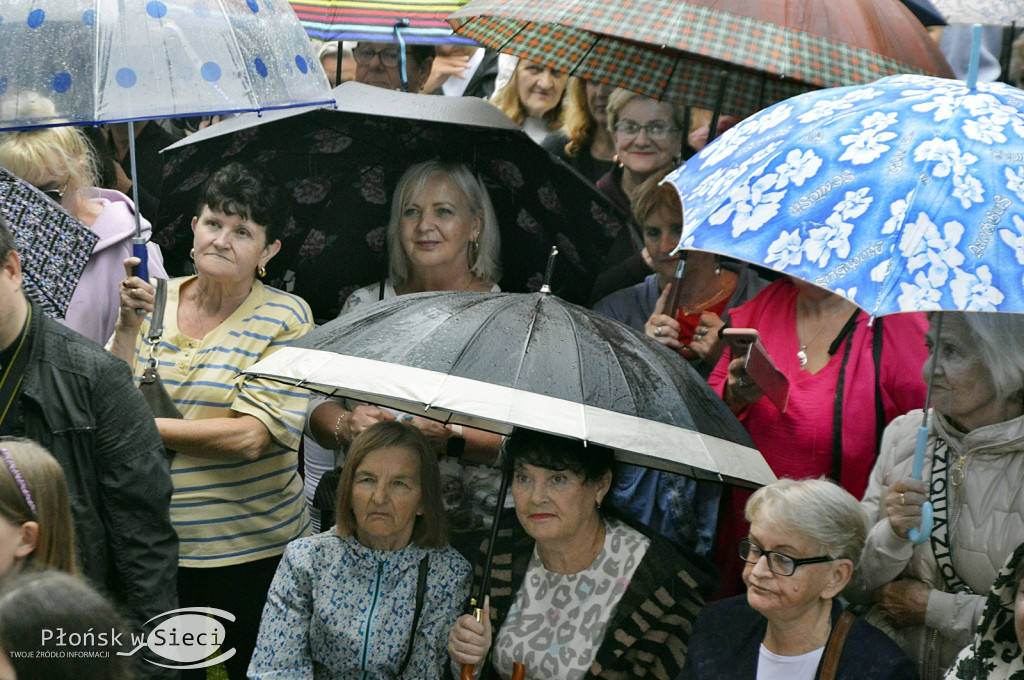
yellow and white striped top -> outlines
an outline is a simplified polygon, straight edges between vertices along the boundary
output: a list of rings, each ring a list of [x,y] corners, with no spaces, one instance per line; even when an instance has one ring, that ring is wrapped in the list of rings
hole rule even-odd
[[[304,423],[308,392],[287,385],[258,379],[243,381],[243,370],[315,328],[306,301],[256,281],[249,296],[230,317],[200,340],[188,337],[179,330],[176,319],[181,286],[193,276],[169,281],[163,334],[156,353],[159,375],[174,403],[187,420],[232,416],[232,411],[257,417],[268,429],[278,447],[255,461],[227,462],[176,453],[170,469],[174,488],[170,510],[171,518],[180,540],[180,567],[217,567],[244,563],[282,554],[288,541],[309,534],[309,521],[298,470],[297,451]],[[150,353],[144,341],[152,317],[146,317],[136,344],[135,376],[138,381]]]

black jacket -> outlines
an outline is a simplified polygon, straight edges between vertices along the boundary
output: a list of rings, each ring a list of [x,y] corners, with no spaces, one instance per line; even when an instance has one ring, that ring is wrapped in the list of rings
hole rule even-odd
[[[128,365],[87,338],[44,317],[40,309],[34,306],[29,334],[30,352],[18,401],[17,433],[41,444],[53,454],[64,470],[70,496],[80,569],[95,586],[113,599],[136,624],[177,607],[176,578],[179,544],[168,513],[172,488],[168,462],[153,416],[134,383]]]

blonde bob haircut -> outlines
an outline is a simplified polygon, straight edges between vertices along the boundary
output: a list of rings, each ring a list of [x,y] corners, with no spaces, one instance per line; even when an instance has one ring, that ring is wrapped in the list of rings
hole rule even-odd
[[[36,508],[36,513],[32,512],[25,495],[6,459],[0,458],[0,515],[11,524],[19,527],[28,522],[35,522],[39,525],[36,549],[16,564],[16,569],[29,568],[54,569],[77,575],[74,534],[69,496],[62,467],[48,451],[33,441],[17,438],[1,438],[0,446],[13,461]]]
[[[12,132],[0,133],[0,166],[32,185],[40,186],[55,179],[62,185],[67,181],[67,191],[77,192],[97,186],[99,174],[94,152],[87,138],[76,126],[61,126]]]
[[[867,532],[867,518],[859,502],[849,493],[837,484],[824,478],[796,480],[785,478],[760,488],[749,498],[745,507],[745,517],[750,523],[757,519],[771,524],[779,530],[796,534],[810,540],[824,554],[835,559],[848,559],[856,565],[865,544]]]
[[[522,126],[527,117],[527,113],[518,95],[518,75],[520,66],[531,63],[527,60],[520,59],[512,73],[508,82],[499,90],[494,93],[489,101],[503,112],[518,125]],[[565,115],[567,94],[569,89],[567,82],[558,103],[551,109],[544,114],[543,118],[547,124],[547,130],[551,132],[556,131],[563,127]]]
[[[338,486],[335,533],[341,537],[356,536],[357,525],[352,506],[352,494],[355,475],[362,462],[373,452],[387,448],[404,448],[414,453],[419,461],[419,483],[421,491],[422,514],[416,517],[411,541],[423,548],[445,547],[448,543],[448,528],[442,501],[442,491],[437,456],[427,438],[413,425],[397,421],[382,421],[361,432],[350,445]]]
[[[477,280],[490,284],[496,284],[501,278],[500,255],[500,237],[496,215],[488,193],[481,179],[475,176],[465,164],[434,159],[413,165],[407,169],[398,182],[392,199],[390,217],[386,232],[389,260],[389,275],[396,286],[410,281],[413,275],[412,265],[401,244],[401,219],[406,204],[419,194],[430,175],[440,174],[453,183],[467,199],[472,216],[480,218],[481,226],[477,242],[478,246],[476,257],[468,262],[470,272]]]

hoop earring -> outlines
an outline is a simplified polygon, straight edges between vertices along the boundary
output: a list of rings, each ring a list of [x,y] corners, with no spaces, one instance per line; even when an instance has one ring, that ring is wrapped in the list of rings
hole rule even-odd
[[[257,268],[257,273],[260,278],[261,278],[265,277],[266,273],[266,269],[263,265],[259,265]]]
[[[195,257],[194,258],[195,253],[195,249],[193,247],[190,251],[189,256],[190,259],[194,261]]]
[[[467,249],[467,257],[470,270],[472,270],[477,262],[479,253],[479,241],[475,238],[469,241]]]
[[[617,153],[613,155],[612,160],[613,164],[619,167],[619,168],[624,167],[624,164],[619,160],[619,156]]]

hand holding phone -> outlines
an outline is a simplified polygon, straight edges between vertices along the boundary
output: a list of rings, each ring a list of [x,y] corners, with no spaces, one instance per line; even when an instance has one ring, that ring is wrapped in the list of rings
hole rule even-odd
[[[760,339],[758,331],[752,328],[733,328],[727,327],[722,329],[721,336],[729,345],[736,357],[744,357],[744,369],[750,378],[783,414],[788,404],[790,386],[788,377],[777,368]]]

